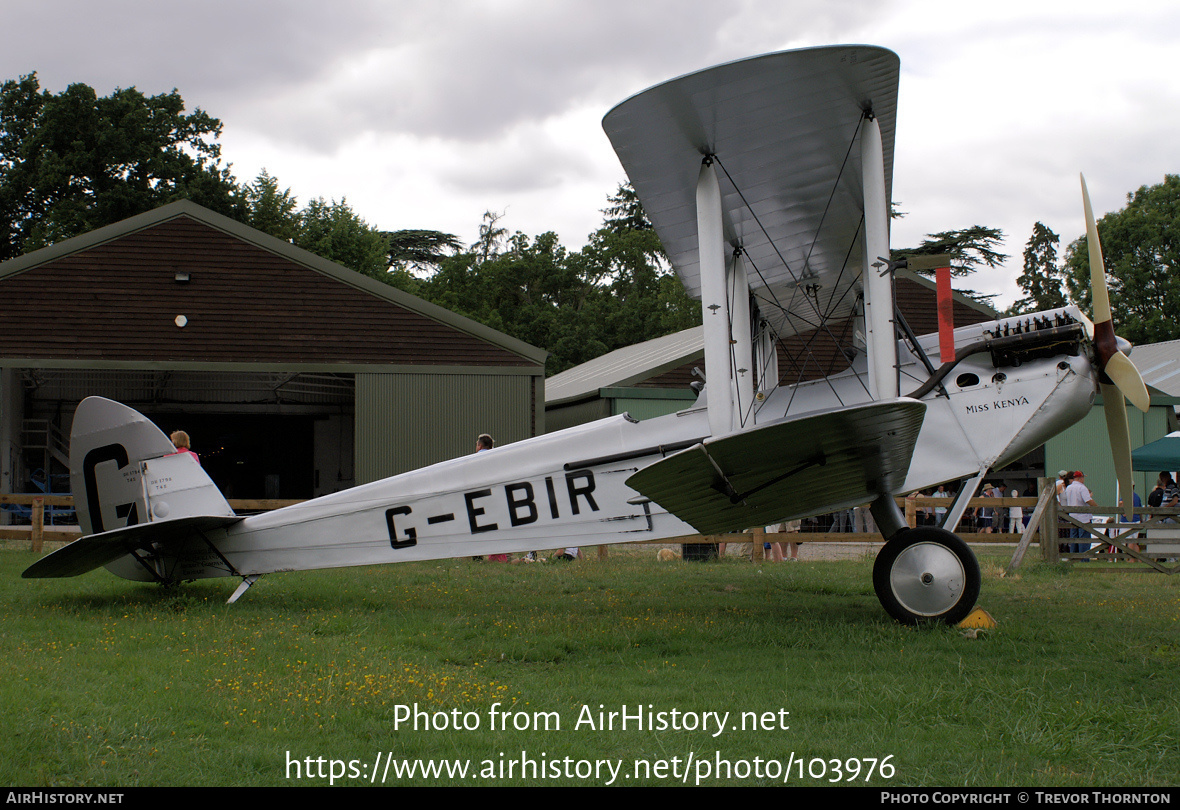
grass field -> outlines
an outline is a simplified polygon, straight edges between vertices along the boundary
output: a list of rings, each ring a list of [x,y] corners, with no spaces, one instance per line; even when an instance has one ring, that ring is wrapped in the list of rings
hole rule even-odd
[[[1173,786],[1180,783],[1180,579],[1148,574],[1096,574],[1028,561],[1017,577],[1001,578],[1004,551],[984,551],[982,604],[1000,625],[972,639],[953,627],[905,628],[886,618],[871,590],[871,560],[753,565],[745,561],[660,563],[647,549],[569,564],[504,565],[461,560],[265,577],[234,606],[224,605],[234,580],[205,581],[170,591],[120,580],[100,571],[69,580],[20,580],[20,571],[36,558],[28,552],[0,551],[0,728],[0,780],[9,785],[58,786],[369,784],[440,784],[770,784],[906,786]],[[407,776],[398,768],[467,767],[468,771]]]

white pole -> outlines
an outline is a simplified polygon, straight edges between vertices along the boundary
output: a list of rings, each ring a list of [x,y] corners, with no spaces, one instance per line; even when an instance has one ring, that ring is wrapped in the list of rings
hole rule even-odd
[[[748,280],[743,254],[735,255],[731,271],[732,342],[735,389],[735,403],[732,428],[736,430],[752,423],[753,415],[754,377],[755,377],[750,302]]]
[[[895,326],[892,276],[882,267],[872,267],[882,258],[889,259],[888,203],[886,196],[882,140],[878,122],[871,117],[865,121],[861,142],[865,225],[865,262],[863,271],[869,368],[869,388],[875,399],[896,398],[899,392],[897,374],[897,342]]]
[[[776,341],[768,325],[761,323],[759,330],[756,359],[759,380],[758,391],[768,395],[777,386],[779,377],[776,345]]]
[[[729,342],[731,334],[726,286],[725,248],[720,188],[712,160],[706,160],[702,165],[696,191],[698,246],[705,345],[705,365],[708,415],[711,434],[715,436],[731,432],[733,424]]]

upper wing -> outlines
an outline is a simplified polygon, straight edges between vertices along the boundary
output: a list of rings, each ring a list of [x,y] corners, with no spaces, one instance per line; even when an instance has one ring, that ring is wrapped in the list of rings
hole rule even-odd
[[[845,317],[852,311],[863,262],[863,198],[858,137],[862,115],[869,108],[880,124],[885,158],[886,197],[890,199],[899,61],[892,51],[870,46],[837,46],[776,53],[725,64],[662,83],[621,103],[605,116],[603,126],[688,293],[700,297],[695,191],[703,155],[715,155],[719,163],[726,241],[746,251],[751,289],[760,300],[760,311],[782,337],[814,328],[822,317]]]
[[[704,534],[738,530],[859,505],[902,488],[927,406],[923,402],[901,398],[782,420],[706,441],[655,463],[632,475],[625,483]]]

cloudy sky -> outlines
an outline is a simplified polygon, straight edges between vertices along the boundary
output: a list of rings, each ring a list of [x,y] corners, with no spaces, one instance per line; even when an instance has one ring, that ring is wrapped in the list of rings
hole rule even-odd
[[[599,123],[611,106],[657,82],[716,63],[780,49],[843,43],[878,44],[899,53],[902,67],[893,196],[907,216],[894,225],[893,246],[915,245],[927,233],[979,224],[1004,230],[1007,267],[972,279],[970,287],[998,294],[1001,306],[1014,300],[1023,246],[1038,219],[1069,241],[1083,233],[1078,173],[1085,172],[1097,213],[1122,208],[1128,192],[1180,170],[1180,83],[1176,79],[1180,6],[1175,0],[1137,0],[1091,5],[1072,0],[998,0],[973,4],[933,0],[340,0],[208,0],[182,3],[169,0],[1,0],[0,80],[37,71],[42,87],[56,93],[72,82],[88,83],[101,94],[133,85],[148,95],[178,89],[190,108],[199,107],[223,121],[222,149],[240,182],[251,180],[264,168],[303,203],[314,197],[345,199],[367,222],[382,229],[425,228],[452,232],[471,243],[484,210],[503,212],[506,227],[533,235],[552,229],[573,250],[600,224],[606,196],[625,178]]]

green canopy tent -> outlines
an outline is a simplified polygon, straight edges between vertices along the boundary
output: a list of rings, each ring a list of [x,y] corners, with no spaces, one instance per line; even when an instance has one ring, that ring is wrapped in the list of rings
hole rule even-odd
[[[1134,470],[1159,472],[1160,471],[1175,471],[1180,470],[1180,430],[1132,451],[1132,466]]]

